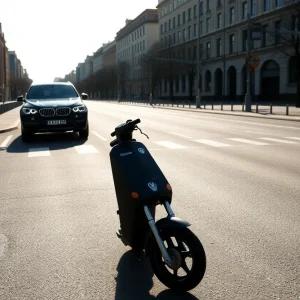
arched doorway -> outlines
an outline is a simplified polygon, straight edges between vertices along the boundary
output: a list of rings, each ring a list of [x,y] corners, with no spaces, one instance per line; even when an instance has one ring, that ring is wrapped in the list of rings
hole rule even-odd
[[[275,101],[279,99],[280,89],[280,69],[278,64],[273,60],[269,60],[264,63],[261,68],[261,100],[264,101]]]
[[[223,91],[223,74],[221,69],[219,67],[215,72],[214,77],[215,75],[214,81],[215,79],[215,95],[218,100],[221,100]]]
[[[236,71],[235,67],[231,66],[228,70],[228,75],[227,73],[228,79],[228,94],[229,100],[233,100],[233,102],[236,98]]]

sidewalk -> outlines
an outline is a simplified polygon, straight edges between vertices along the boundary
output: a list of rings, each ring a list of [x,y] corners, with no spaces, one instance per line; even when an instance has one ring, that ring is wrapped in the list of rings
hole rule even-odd
[[[18,107],[11,110],[0,115],[0,133],[11,131],[17,128],[20,122],[20,107]]]
[[[220,104],[216,105],[206,104],[205,109],[203,103],[200,109],[196,109],[195,104],[189,105],[190,104],[173,103],[173,107],[171,103],[162,103],[164,102],[152,105],[153,107],[163,109],[167,109],[185,111],[195,112],[200,113],[207,113],[225,115],[231,115],[247,117],[252,117],[268,119],[283,120],[292,121],[296,121],[300,122],[300,109],[293,106],[288,107],[288,115],[286,115],[287,110],[287,106],[273,106],[271,114],[271,107],[262,105],[257,108],[256,105],[252,105],[252,112],[247,112],[243,111],[243,106],[236,104],[232,106],[230,105],[223,105],[223,111]],[[146,103],[136,102],[120,102],[120,104],[132,105],[139,106],[150,106]],[[111,100],[106,102],[112,102]]]

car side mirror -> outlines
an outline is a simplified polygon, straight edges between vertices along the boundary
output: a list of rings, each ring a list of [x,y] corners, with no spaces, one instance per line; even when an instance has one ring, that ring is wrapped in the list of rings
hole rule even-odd
[[[24,98],[22,94],[21,96],[19,96],[17,97],[17,101],[21,101],[19,102],[24,101]]]
[[[88,95],[86,93],[82,93],[81,96],[83,100],[84,100],[88,99]]]

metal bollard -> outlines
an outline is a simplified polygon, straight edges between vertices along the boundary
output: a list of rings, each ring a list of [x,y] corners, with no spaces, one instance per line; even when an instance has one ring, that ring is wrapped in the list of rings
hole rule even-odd
[[[191,108],[191,103],[189,103],[189,108]]]
[[[206,109],[206,102],[204,102],[204,109]]]
[[[177,102],[177,107],[179,107],[178,103]]]
[[[214,104],[212,102],[212,110],[214,110]]]
[[[174,104],[172,102],[172,108]]]
[[[233,111],[233,103],[231,103],[231,111]]]
[[[289,104],[287,104],[286,107],[286,115],[289,115]]]
[[[242,104],[242,110],[244,113],[244,104]]]
[[[270,114],[272,114],[272,104],[270,104]]]
[[[221,109],[223,112],[223,103],[221,103]]]
[[[183,104],[183,109],[184,107],[184,102]]]
[[[256,113],[258,113],[258,103],[256,103]]]

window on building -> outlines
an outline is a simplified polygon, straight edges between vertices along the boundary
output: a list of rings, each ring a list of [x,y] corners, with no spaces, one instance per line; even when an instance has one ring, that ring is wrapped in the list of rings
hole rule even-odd
[[[145,40],[143,40],[143,50],[145,50]]]
[[[234,51],[235,42],[235,38],[234,34],[231,34],[229,37],[229,43],[230,41],[229,50],[229,51],[231,55]]]
[[[218,13],[217,23],[217,27],[219,30],[222,26],[222,14],[220,13]]]
[[[256,15],[256,0],[250,0],[251,2],[251,14],[252,16]]]
[[[185,10],[182,14],[182,23],[185,24],[186,20],[186,14]]]
[[[176,76],[175,81],[175,92],[178,93],[179,91],[179,76]]]
[[[163,34],[163,24],[161,24],[161,34]]]
[[[242,18],[245,19],[247,18],[248,10],[248,3],[247,2],[243,2],[242,5]]]
[[[200,21],[200,35],[204,34],[203,33],[203,21]]]
[[[162,37],[161,39],[161,45],[159,46],[163,47],[164,43],[163,44],[164,39]]]
[[[169,41],[168,46],[171,46],[172,44],[172,37],[173,36],[169,35]]]
[[[186,29],[183,29],[183,41],[186,41]]]
[[[188,59],[189,61],[192,60],[192,48],[189,47],[188,50]]]
[[[210,18],[209,16],[206,20],[206,32],[209,33],[210,31]]]
[[[169,30],[171,30],[171,18],[169,21]]]
[[[270,0],[264,0],[264,11],[269,11],[270,9]]]
[[[164,91],[166,94],[168,87],[168,81],[166,80],[164,80]]]
[[[192,36],[191,30],[191,26],[189,26],[188,29],[188,40],[190,40]]]
[[[211,0],[206,0],[206,7],[207,11],[211,9]]]
[[[143,26],[143,35],[145,35],[145,26]]]
[[[289,59],[289,83],[297,83],[297,70],[298,72],[297,65],[297,58],[294,56]]]
[[[197,24],[194,24],[194,37],[197,37]]]
[[[282,5],[282,0],[275,0],[275,7],[281,7]]]
[[[182,92],[185,93],[186,91],[186,76],[184,75],[182,75]]]
[[[217,56],[217,57],[221,56],[221,49],[222,51],[221,46],[222,48],[221,42],[221,38],[218,38],[217,41],[217,48],[216,46],[217,54],[216,52]]]
[[[179,13],[178,18],[178,23],[177,21],[178,24],[178,28],[181,24],[181,15]]]
[[[230,10],[230,24],[234,24],[235,22],[235,7],[231,7]]]
[[[279,44],[281,40],[280,37],[280,31],[281,25],[281,21],[279,21],[281,20],[277,21],[274,23],[275,31],[274,43],[277,44]]]
[[[178,43],[182,42],[181,41],[181,31],[178,31]]]
[[[262,33],[262,37],[261,46],[263,47],[267,46],[268,32],[267,34],[268,25],[264,25],[266,26],[263,26]]]
[[[242,33],[242,51],[247,51],[247,29],[245,30],[243,30]]]
[[[167,32],[167,22],[165,22],[164,25],[164,32]]]
[[[193,55],[192,59],[196,61],[197,59],[197,46],[193,46]]]
[[[198,17],[197,16],[197,5],[194,5],[193,10],[194,18]]]
[[[206,47],[207,58],[210,58],[211,56],[211,43],[209,42],[207,42]]]
[[[173,17],[173,29],[175,29],[176,25],[176,19],[177,18]]]
[[[204,1],[200,2],[199,13],[200,16],[203,15],[203,2]]]
[[[173,33],[173,43],[176,44],[176,33]]]
[[[189,8],[188,11],[188,21],[192,20],[191,19],[191,8]]]

